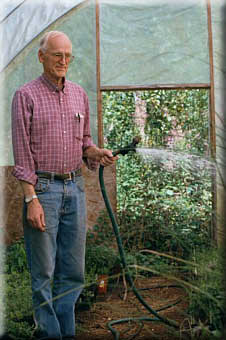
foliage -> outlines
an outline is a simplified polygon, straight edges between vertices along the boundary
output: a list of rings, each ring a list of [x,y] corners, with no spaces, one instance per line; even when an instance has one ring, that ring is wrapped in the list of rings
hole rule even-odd
[[[13,338],[20,339],[30,339],[32,335],[34,327],[32,307],[31,288],[30,275],[28,271],[24,246],[24,240],[22,239],[17,242],[7,247],[5,257],[4,273],[5,287],[4,305],[5,307],[5,325],[7,333]]]
[[[208,173],[202,173],[201,179],[197,173],[190,173],[181,167],[175,168],[173,172],[166,168],[161,172],[162,167],[157,164],[145,165],[138,157],[128,155],[127,159],[120,160],[118,168],[118,219],[120,226],[124,245],[130,249],[136,249],[149,248],[160,251],[172,253],[177,256],[188,257],[193,248],[204,247],[209,244],[209,238],[211,219],[211,183]],[[129,162],[129,157],[133,157],[133,162]]]
[[[88,245],[86,249],[86,272],[89,273],[93,273],[94,275],[99,274],[97,275],[104,274],[109,274],[112,269],[113,268],[116,261],[117,255],[117,253],[114,248],[108,246],[102,245],[94,245],[90,246]]]
[[[102,211],[101,211],[99,216],[97,219],[96,223],[93,227],[91,231],[90,229],[87,234],[87,242],[86,249],[98,245],[103,245],[107,247],[109,247],[109,245],[113,245],[114,235],[113,230],[110,219],[106,211],[104,210]]]
[[[197,165],[192,158],[185,153],[177,153],[178,161],[166,161],[171,151],[164,149],[163,158],[159,161],[157,156],[145,160],[139,155],[132,154],[121,158],[117,163],[117,216],[124,245],[128,251],[138,249],[149,248],[172,253],[176,256],[189,257],[194,248],[203,248],[209,244],[212,205],[211,200],[211,173],[202,161]],[[208,90],[186,90],[182,91],[170,90],[156,90],[137,93],[147,104],[147,116],[145,129],[146,135],[142,145],[153,147],[164,147],[171,130],[179,125],[183,132],[183,138],[175,147],[184,151],[195,152],[201,156],[207,151],[208,131],[208,116],[206,112],[208,105]],[[131,141],[138,128],[134,122],[135,102],[133,92],[107,92],[103,94],[104,100],[104,126],[106,146],[117,150],[119,145],[124,146]],[[156,152],[158,157],[158,148]]]
[[[222,300],[223,302],[222,271],[215,263],[212,269],[210,264],[216,257],[216,250],[210,251],[213,249],[211,237],[212,201],[212,173],[206,158],[209,154],[208,131],[209,124],[208,119],[209,94],[207,90],[157,90],[138,92],[103,92],[104,105],[103,103],[105,146],[114,150],[131,142],[132,138],[139,133],[139,128],[135,123],[134,115],[135,111],[135,94],[145,101],[147,118],[144,129],[145,135],[142,140],[141,147],[149,148],[151,157],[145,160],[139,155],[144,153],[141,148],[137,151],[141,154],[129,154],[120,158],[117,164],[117,218],[124,247],[130,262],[147,269],[154,268],[159,272],[172,272],[173,262],[141,254],[140,249],[150,249],[187,260],[191,258],[199,252],[203,255],[194,259],[201,262],[198,274],[193,275],[193,268],[189,268],[184,264],[182,268],[189,273],[188,278],[196,289],[190,289],[189,294],[190,299],[189,312],[193,323],[201,324],[203,336],[207,326],[207,333],[213,337],[220,333],[223,326]],[[172,146],[168,149],[168,141],[174,130],[179,130],[182,136],[174,142],[173,149],[176,153],[172,153]],[[168,161],[170,153],[173,157]],[[196,161],[193,155],[197,156]]]
[[[13,244],[7,247],[6,252],[5,271],[7,274],[11,274],[21,272],[27,271],[28,270],[26,257],[26,253],[24,245],[24,239],[22,238]]]
[[[219,249],[212,248],[208,250],[208,254],[202,251],[195,254],[194,259],[196,263],[198,263],[195,273],[191,282],[196,289],[189,289],[189,307],[188,312],[191,318],[191,323],[200,327],[205,330],[205,333],[215,335],[220,334],[224,327],[226,319],[225,308],[225,282],[222,278],[222,272],[224,267],[222,259],[224,255]]]
[[[14,336],[18,339],[29,339],[32,334],[34,325],[32,313],[31,287],[29,273],[26,271],[23,272],[13,273],[5,275],[6,284],[6,288],[5,292],[6,298],[5,304],[6,308],[6,315],[5,319],[7,332],[12,336]]]
[[[104,124],[104,136],[106,144],[110,149],[118,148],[127,144],[131,142],[131,137],[137,134],[138,130],[134,124],[133,117],[135,101],[134,97],[133,92],[126,92],[128,93],[120,92],[103,92],[103,108],[104,116],[103,114]]]
[[[186,149],[190,152],[202,154],[206,151],[208,147],[207,140],[209,123],[208,122],[208,91],[191,89],[192,90],[166,90],[144,91],[141,94],[142,99],[146,100],[147,104],[147,111],[148,115],[146,127],[146,133],[149,137],[149,146],[166,145],[167,137],[173,129],[180,127],[185,134],[184,138],[184,142],[182,145],[178,145],[179,149]]]
[[[207,90],[203,89],[192,89],[188,90],[167,90],[137,91],[136,94],[143,100],[145,100],[147,107],[147,118],[145,128],[146,135],[145,144],[150,147],[162,146],[166,146],[167,138],[173,129],[180,127],[184,133],[184,143],[178,146],[179,149],[185,149],[190,152],[194,153],[203,154],[208,151],[208,126],[209,128],[208,115],[209,95]],[[110,148],[117,148],[120,146],[128,144],[133,136],[140,132],[134,123],[135,101],[135,97],[134,92],[130,91],[126,92],[111,92],[103,92],[104,134],[106,145]]]

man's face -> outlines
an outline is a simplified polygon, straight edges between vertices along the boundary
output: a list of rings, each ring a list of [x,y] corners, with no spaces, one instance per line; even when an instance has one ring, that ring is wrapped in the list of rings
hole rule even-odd
[[[72,56],[72,45],[70,41],[66,36],[62,34],[63,35],[59,35],[52,37],[50,37],[48,41],[47,50],[44,52],[40,50],[38,56],[39,54],[39,61],[43,64],[44,72],[53,82],[58,83],[61,78],[65,77],[67,72],[70,61],[70,57]]]

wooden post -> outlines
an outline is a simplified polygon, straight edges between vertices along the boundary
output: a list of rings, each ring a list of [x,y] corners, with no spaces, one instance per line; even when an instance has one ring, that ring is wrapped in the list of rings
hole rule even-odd
[[[215,113],[215,108],[214,85],[214,75],[213,52],[213,41],[212,30],[211,9],[210,0],[207,0],[207,6],[208,30],[209,52],[210,74],[210,115],[209,119],[210,137],[210,146],[211,156],[214,161],[216,160],[216,136]],[[218,190],[216,182],[216,172],[212,176],[212,226],[211,235],[214,241],[217,242],[219,236],[217,230],[220,226],[220,220],[216,218],[218,213],[217,200],[217,190]]]
[[[103,127],[102,108],[102,101],[101,86],[100,65],[100,9],[99,2],[100,1],[96,0],[96,70],[97,90],[97,103],[98,123],[98,145],[99,147],[103,147]]]

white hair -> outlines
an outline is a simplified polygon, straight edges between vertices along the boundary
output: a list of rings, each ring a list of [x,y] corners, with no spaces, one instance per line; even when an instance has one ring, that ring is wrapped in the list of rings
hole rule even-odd
[[[66,34],[60,31],[48,31],[50,32],[46,32],[42,37],[40,41],[40,50],[43,50],[41,51],[46,52],[48,44],[49,37],[50,38],[52,38],[59,35],[63,35],[69,39],[70,40]]]

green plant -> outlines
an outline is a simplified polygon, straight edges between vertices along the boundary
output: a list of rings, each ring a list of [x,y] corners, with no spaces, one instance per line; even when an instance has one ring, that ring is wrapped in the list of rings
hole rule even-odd
[[[114,266],[116,260],[117,254],[114,248],[100,245],[93,245],[93,243],[90,247],[89,244],[86,249],[86,271],[87,273],[102,274],[109,274],[111,270]]]
[[[97,219],[96,223],[93,227],[91,231],[90,229],[87,234],[87,247],[89,247],[92,245],[104,245],[107,247],[112,247],[114,238],[113,228],[112,227],[111,222],[106,210],[102,210],[104,211],[101,211],[99,216]]]
[[[109,92],[103,92],[103,108],[104,116],[103,114],[104,124],[104,133],[106,145],[111,149],[117,148],[126,145],[131,142],[131,135],[133,136],[137,134],[137,129],[133,121],[133,117],[135,101],[133,92],[117,92],[111,91]]]
[[[15,243],[7,247],[5,252],[4,273],[4,304],[5,308],[4,312],[5,326],[7,332],[11,337],[15,337],[17,339],[30,339],[32,335],[34,328],[32,304],[30,275],[27,268],[26,257],[23,238]]]
[[[194,153],[203,154],[208,150],[208,145],[207,140],[209,123],[208,122],[208,112],[209,92],[204,89],[189,89],[185,90],[164,90],[144,91],[139,93],[142,99],[146,100],[148,117],[145,129],[146,133],[149,137],[150,146],[165,146],[168,137],[173,128],[180,127],[184,134],[184,139],[179,142],[180,148]]]
[[[124,245],[128,250],[148,248],[171,253],[177,256],[189,257],[193,248],[206,247],[209,243],[211,219],[211,181],[208,172],[199,174],[188,171],[181,166],[174,169],[173,173],[165,168],[163,173],[161,170],[161,166],[155,163],[145,164],[138,157],[132,156],[120,160],[118,172],[118,219]]]
[[[225,290],[224,281],[222,277],[222,273],[224,269],[223,260],[223,255],[219,249],[214,248],[210,248],[201,252],[197,252],[193,258],[198,265],[197,266],[192,280],[188,281],[192,284],[192,288],[188,290],[189,296],[189,305],[188,312],[190,316],[192,325],[201,327],[204,333],[208,334],[211,339],[218,335],[222,335],[226,319],[225,306]]]
[[[25,269],[23,272],[7,274],[5,276],[5,299],[4,303],[5,307],[5,325],[7,333],[11,336],[15,336],[17,340],[18,339],[30,339],[34,329],[32,305],[31,290],[30,275]]]
[[[210,241],[212,202],[211,193],[212,178],[210,171],[202,165],[202,158],[196,166],[195,159],[189,154],[187,158],[187,152],[194,152],[202,156],[207,153],[208,139],[208,90],[156,90],[139,92],[135,93],[147,102],[147,116],[145,128],[145,146],[154,147],[165,147],[167,139],[173,128],[180,127],[183,132],[183,139],[174,146],[183,153],[177,153],[177,158],[170,162],[166,161],[170,151],[164,151],[162,160],[154,157],[145,160],[139,155],[132,154],[120,158],[117,163],[117,215],[124,246],[128,252],[146,248],[167,252],[183,258],[188,258],[195,248],[205,248]],[[106,146],[114,149],[131,141],[134,135],[139,129],[134,120],[135,102],[133,92],[104,92],[103,96],[104,102],[104,128],[106,140]],[[158,155],[158,148],[155,153]]]
[[[9,274],[14,272],[16,273],[26,271],[28,270],[26,257],[26,253],[24,243],[24,238],[21,238],[21,239],[14,243],[15,244],[10,245],[6,248],[5,255],[5,263],[4,268],[5,272]]]

